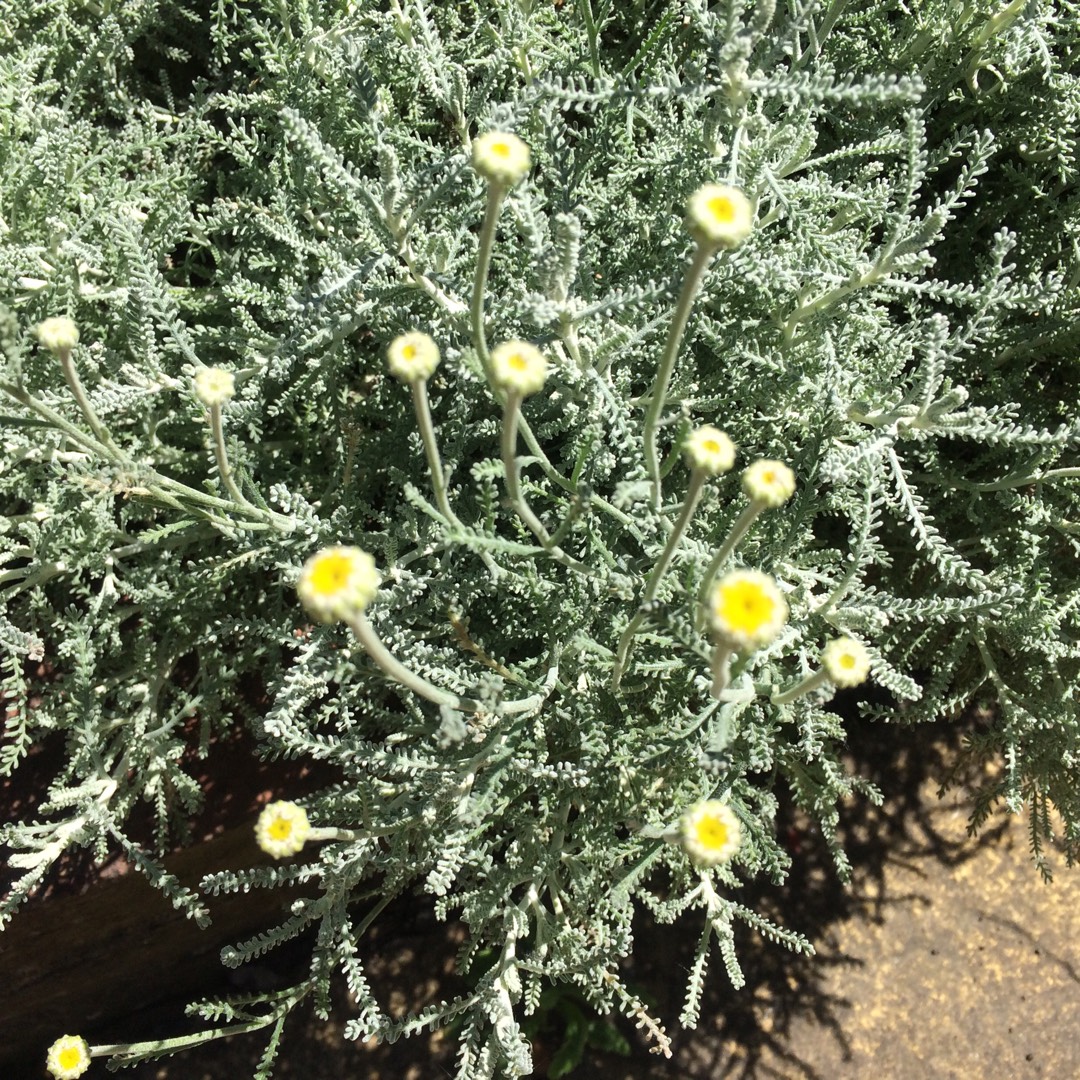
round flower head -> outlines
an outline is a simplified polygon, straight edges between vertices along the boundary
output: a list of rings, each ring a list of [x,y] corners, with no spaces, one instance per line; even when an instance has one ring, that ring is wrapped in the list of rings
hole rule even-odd
[[[90,1049],[85,1039],[78,1036],[65,1035],[55,1041],[49,1048],[47,1055],[47,1071],[57,1080],[75,1080],[86,1072],[91,1062]]]
[[[310,833],[310,824],[305,810],[292,801],[277,801],[267,805],[260,814],[255,827],[256,840],[260,849],[277,859],[300,853]]]
[[[410,332],[396,337],[388,348],[387,361],[391,373],[404,382],[411,383],[427,379],[432,375],[440,361],[440,352],[434,340],[423,332]]]
[[[548,364],[542,353],[534,346],[527,342],[512,340],[501,344],[492,351],[491,358],[493,376],[496,386],[505,391],[525,397],[542,390],[547,374]]]
[[[776,460],[763,459],[754,462],[743,471],[742,478],[742,487],[751,500],[771,508],[779,507],[791,497],[795,489],[795,475],[788,466]]]
[[[741,244],[752,231],[753,221],[753,208],[743,192],[730,186],[709,184],[700,188],[691,196],[688,206],[688,228],[697,239],[716,246],[731,249]]]
[[[829,680],[839,687],[854,687],[864,682],[868,676],[870,663],[868,652],[861,643],[849,637],[841,637],[829,641],[824,647],[821,654],[822,663]]]
[[[57,355],[61,354],[70,353],[79,340],[79,331],[74,321],[67,317],[51,317],[40,323],[35,329],[35,333],[40,343],[47,349]]]
[[[490,130],[472,141],[472,163],[475,170],[484,178],[493,182],[509,186],[518,182],[527,174],[531,164],[529,147],[519,138],[513,134]]]
[[[727,804],[719,800],[701,800],[684,814],[680,822],[680,834],[682,845],[694,863],[700,866],[715,866],[729,862],[739,848],[741,839],[741,826],[737,817]]]
[[[691,432],[686,441],[684,448],[688,460],[692,467],[703,470],[708,475],[717,476],[731,469],[734,463],[736,447],[727,434],[712,426],[704,425]]]
[[[196,395],[203,404],[209,407],[223,404],[235,395],[235,380],[232,373],[224,369],[216,367],[203,367],[198,370],[194,377],[194,384]]]
[[[309,557],[303,566],[297,588],[299,598],[307,610],[321,621],[330,622],[361,612],[375,596],[381,582],[372,556],[356,547],[333,546],[322,549]]]
[[[787,621],[788,607],[774,580],[763,572],[752,570],[736,570],[727,574],[713,585],[710,596],[710,612],[711,624],[718,637],[736,650],[749,651],[766,645],[774,640]]]

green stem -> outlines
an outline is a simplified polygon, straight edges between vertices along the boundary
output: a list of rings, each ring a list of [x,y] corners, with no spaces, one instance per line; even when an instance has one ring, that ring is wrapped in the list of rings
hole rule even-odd
[[[487,344],[484,316],[484,297],[494,242],[497,220],[506,189],[503,185],[492,182],[488,187],[486,209],[480,235],[470,314],[474,345],[478,351],[489,386],[494,387]]]
[[[698,608],[695,617],[695,626],[700,632],[704,627],[709,591],[717,574],[756,519],[765,508],[765,504],[752,500],[732,525],[727,536],[714,555],[707,569],[698,593]]]
[[[714,698],[720,699],[729,683],[730,679],[730,663],[733,649],[728,645],[721,642],[714,646],[711,661],[712,682],[711,693]]]
[[[820,670],[807,676],[787,690],[773,694],[770,699],[773,704],[781,705],[786,704],[813,691],[828,682],[828,675],[824,670]]]
[[[668,387],[691,310],[705,272],[714,253],[713,247],[698,243],[684,280],[653,386],[645,419],[643,439],[646,470],[653,485],[653,506],[658,512],[661,504],[661,480],[656,441],[657,426],[665,404]]]
[[[621,637],[616,650],[616,659],[612,674],[612,692],[617,691],[631,654],[633,639],[646,617],[644,609],[655,600],[662,580],[668,569],[680,542],[698,505],[707,476],[703,470],[694,467],[680,514],[668,538],[664,548],[648,579],[638,611],[628,624]]]
[[[501,452],[509,501],[513,509],[552,558],[569,568],[589,576],[597,576],[591,568],[567,555],[555,542],[543,524],[529,506],[520,486],[520,468],[516,453],[518,425],[523,419],[520,412],[521,398],[519,394],[511,392],[507,396],[504,408],[501,438]]]
[[[411,384],[414,407],[431,475],[433,492],[439,509],[448,520],[459,527],[463,527],[449,504],[443,470],[430,409],[426,380],[420,379]]]
[[[108,1056],[121,1063],[127,1063],[143,1055],[162,1056],[198,1046],[210,1041],[229,1036],[259,1030],[278,1020],[285,1015],[311,992],[315,983],[309,981],[289,990],[267,1016],[242,1023],[223,1026],[186,1036],[128,1044],[109,1044],[90,1047],[90,1057],[103,1057]]]
[[[507,396],[504,408],[501,438],[501,451],[509,500],[514,510],[546,549],[551,543],[551,536],[533,512],[521,492],[519,466],[516,454],[517,435],[521,401],[521,395],[511,392]]]
[[[227,491],[236,504],[246,509],[256,509],[242,493],[236,483],[229,464],[224,435],[221,403],[215,403],[210,406],[210,420],[213,438],[215,457],[221,479]]]
[[[110,457],[117,459],[121,456],[110,436],[107,429],[94,410],[84,390],[71,357],[71,350],[63,350],[58,355],[65,379],[96,439],[111,451]]]
[[[468,713],[492,712],[497,715],[507,715],[531,711],[540,707],[550,692],[550,688],[524,699],[501,703],[493,708],[473,699],[440,689],[398,661],[385,646],[363,613],[357,612],[344,620],[354,633],[369,656],[388,677],[435,704]],[[552,678],[551,687],[555,684]]]

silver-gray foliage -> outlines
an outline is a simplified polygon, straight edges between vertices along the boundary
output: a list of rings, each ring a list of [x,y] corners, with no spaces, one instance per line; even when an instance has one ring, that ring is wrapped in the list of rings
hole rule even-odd
[[[305,997],[328,1010],[330,974],[342,970],[357,1004],[348,1035],[392,1039],[460,1018],[459,1077],[525,1076],[532,1066],[520,1023],[549,981],[576,984],[598,1009],[626,1011],[665,1049],[668,1037],[619,975],[641,905],[666,922],[692,908],[704,925],[681,1019],[695,1023],[713,938],[731,981],[741,982],[731,927],[739,919],[793,949],[808,950],[794,911],[780,928],[732,898],[741,877],[783,877],[789,858],[773,832],[781,788],[818,819],[843,874],[847,863],[834,835],[841,798],[877,794],[843,765],[844,724],[822,692],[777,706],[769,695],[811,671],[823,640],[842,632],[868,644],[880,694],[862,712],[883,725],[953,715],[974,700],[997,706],[968,740],[972,754],[1005,762],[980,795],[976,826],[999,804],[1032,810],[1032,848],[1043,870],[1051,804],[1061,813],[1070,862],[1080,831],[1076,714],[1078,476],[1080,9],[1070,0],[872,5],[684,0],[486,0],[317,3],[216,5],[208,19],[178,3],[83,4],[3,1],[0,16],[0,287],[3,291],[0,576],[5,774],[22,767],[34,742],[63,740],[65,760],[36,816],[0,833],[22,875],[0,907],[5,920],[70,847],[120,851],[197,920],[205,906],[159,864],[202,797],[189,772],[235,724],[251,724],[266,754],[327,761],[341,780],[305,803],[313,824],[357,835],[306,849],[296,863],[208,877],[209,893],[291,883],[303,890],[287,921],[225,952],[234,965],[317,926],[310,979],[283,995],[199,1007],[216,1026],[274,1026],[259,1076],[270,1076],[283,1016]],[[799,480],[794,499],[758,520],[735,557],[781,582],[793,614],[777,642],[737,663],[727,701],[710,696],[708,640],[695,626],[695,597],[714,550],[746,503],[733,477],[713,483],[643,625],[626,676],[612,692],[613,657],[681,503],[688,475],[674,448],[693,423],[727,430],[742,457],[786,460]],[[488,338],[533,340],[554,363],[545,391],[525,403],[524,493],[575,566],[552,557],[506,505],[498,406],[487,387],[469,316],[485,190],[469,164],[469,139],[490,128],[514,131],[532,147],[533,169],[503,207],[486,296]],[[662,426],[666,503],[653,510],[641,442],[642,416],[692,245],[682,221],[687,197],[705,181],[739,185],[758,207],[751,239],[711,265],[689,324]],[[398,1021],[372,995],[363,966],[365,928],[397,896],[468,926],[460,963],[474,990]],[[293,591],[300,563],[318,546],[342,542],[372,551],[385,579],[369,618],[394,655],[434,684],[492,707],[472,716],[432,706],[383,676],[343,626],[311,627]],[[455,522],[437,507],[407,389],[385,374],[386,344],[417,326],[439,341],[445,360],[429,387]],[[734,863],[702,873],[665,836],[689,804],[723,797],[743,822],[744,842]],[[244,503],[224,490],[191,376],[203,363],[235,370],[239,393],[223,412],[224,438]],[[32,326],[66,312],[81,326],[77,368],[110,438],[96,438]],[[146,800],[155,810],[158,852],[137,848],[125,833],[132,808]],[[497,717],[499,701],[539,694],[540,708]],[[177,1048],[138,1043],[115,1055],[120,1064]]]

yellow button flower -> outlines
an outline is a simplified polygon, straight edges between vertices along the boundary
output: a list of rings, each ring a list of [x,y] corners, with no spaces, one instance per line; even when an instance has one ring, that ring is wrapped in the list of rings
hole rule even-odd
[[[795,476],[791,469],[783,463],[775,460],[762,459],[752,463],[742,474],[742,487],[751,500],[771,508],[778,507],[788,500],[795,491]]]
[[[531,163],[529,147],[516,135],[498,131],[488,131],[472,141],[472,164],[477,173],[489,181],[509,186],[516,184],[528,173]]]
[[[547,361],[539,349],[527,342],[512,340],[501,344],[492,351],[491,358],[493,378],[496,386],[508,393],[513,393],[524,397],[542,390],[549,369]]]
[[[208,407],[224,404],[235,395],[235,380],[232,373],[219,367],[203,367],[198,370],[194,377],[194,386],[196,394],[200,401]]]
[[[305,608],[320,621],[329,622],[361,612],[374,598],[381,582],[372,556],[358,548],[346,546],[332,546],[320,550],[310,557],[303,566],[297,588],[298,595]]]
[[[703,425],[690,433],[683,448],[691,466],[702,470],[711,476],[717,476],[731,469],[734,463],[736,449],[734,443],[724,432],[710,425]]]
[[[422,332],[414,331],[399,336],[390,344],[387,354],[387,361],[390,372],[405,383],[411,383],[427,379],[433,374],[440,361],[440,352],[436,343],[430,336]]]
[[[311,830],[306,811],[292,801],[277,801],[267,805],[260,814],[255,827],[256,840],[259,848],[277,860],[295,854],[302,850]]]
[[[48,1049],[46,1066],[48,1071],[55,1080],[76,1080],[88,1070],[91,1062],[90,1049],[85,1039],[78,1036],[65,1035],[57,1039]]]
[[[864,682],[869,675],[870,659],[866,648],[856,640],[846,636],[830,640],[824,647],[821,654],[822,665],[830,681],[839,687],[854,687]]]
[[[42,346],[57,355],[71,352],[79,340],[79,331],[74,321],[67,317],[51,317],[40,323],[35,329],[35,333]]]
[[[752,570],[736,570],[727,574],[713,585],[710,596],[710,610],[711,624],[718,637],[732,648],[744,652],[765,646],[774,640],[786,623],[788,615],[788,607],[774,580],[763,572]]]
[[[737,247],[749,236],[753,226],[753,209],[748,199],[739,189],[724,185],[709,184],[700,188],[692,195],[688,205],[688,227],[694,236],[705,243],[728,249]]]
[[[684,814],[680,822],[680,836],[683,847],[694,863],[700,866],[714,866],[726,863],[735,855],[739,848],[742,834],[741,824],[729,805],[719,800],[701,800]]]

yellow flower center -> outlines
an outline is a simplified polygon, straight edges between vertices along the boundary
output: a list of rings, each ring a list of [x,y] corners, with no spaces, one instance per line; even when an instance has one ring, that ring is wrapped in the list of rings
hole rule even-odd
[[[508,365],[516,371],[521,372],[525,371],[528,365],[526,360],[521,354],[513,354],[507,361]]]
[[[729,842],[729,830],[727,825],[719,816],[706,814],[696,823],[696,839],[704,847],[710,849],[720,849]]]
[[[74,1068],[81,1062],[81,1051],[79,1047],[75,1046],[70,1046],[61,1050],[58,1055],[59,1063],[64,1070],[69,1070]]]
[[[509,158],[511,152],[509,145],[503,142],[495,142],[489,147],[490,151],[498,157],[504,159]]]
[[[288,818],[283,816],[277,816],[271,823],[268,829],[268,833],[274,840],[281,841],[287,840],[291,836],[293,829],[292,821]]]
[[[702,444],[703,448],[706,452],[714,454],[720,452],[720,445],[715,439],[707,439]]]
[[[735,210],[731,200],[725,197],[714,197],[708,201],[708,208],[710,212],[717,221],[725,223],[731,223],[735,218]]]
[[[417,347],[409,343],[402,348],[402,355],[405,360],[410,361],[416,358],[417,354]]]
[[[776,474],[772,471],[767,471],[762,473],[762,480],[765,484],[772,485],[776,483]]]
[[[839,665],[844,668],[849,670],[854,668],[856,666],[855,657],[849,653],[844,653],[839,658]]]
[[[352,571],[352,560],[348,555],[336,553],[328,553],[318,560],[311,569],[310,582],[313,589],[316,593],[326,596],[335,594],[345,589]]]
[[[751,582],[737,582],[722,590],[718,614],[733,630],[753,633],[770,620],[774,613],[774,600],[758,584]]]

